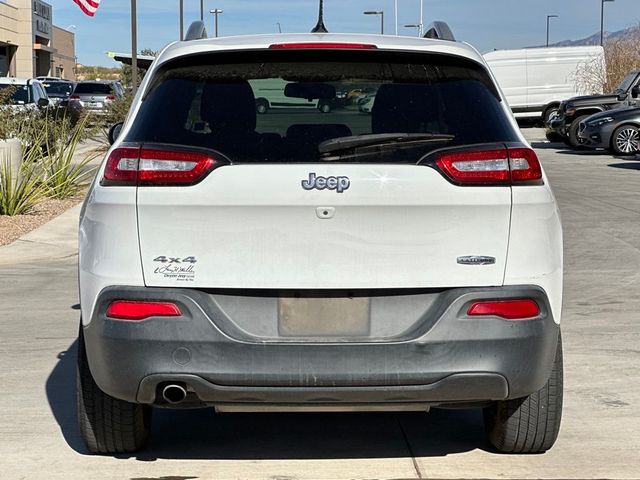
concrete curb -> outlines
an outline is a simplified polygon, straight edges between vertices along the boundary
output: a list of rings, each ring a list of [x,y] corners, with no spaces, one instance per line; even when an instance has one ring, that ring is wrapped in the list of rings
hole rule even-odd
[[[8,245],[0,247],[0,265],[10,265],[32,263],[36,261],[62,259],[76,256],[78,249],[77,236],[79,216],[82,205],[79,204],[43,225],[19,238],[19,239]]]

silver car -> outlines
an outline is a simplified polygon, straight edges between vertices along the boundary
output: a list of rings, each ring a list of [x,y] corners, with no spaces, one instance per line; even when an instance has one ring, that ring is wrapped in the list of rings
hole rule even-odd
[[[78,83],[73,92],[69,98],[70,102],[78,102],[81,107],[86,110],[95,113],[103,113],[107,105],[124,95],[123,87],[117,81],[88,81]]]

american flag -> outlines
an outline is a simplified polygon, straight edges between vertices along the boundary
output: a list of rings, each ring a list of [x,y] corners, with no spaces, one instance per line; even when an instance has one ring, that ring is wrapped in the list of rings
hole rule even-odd
[[[73,0],[81,9],[87,16],[93,17],[95,14],[100,4],[101,0]]]

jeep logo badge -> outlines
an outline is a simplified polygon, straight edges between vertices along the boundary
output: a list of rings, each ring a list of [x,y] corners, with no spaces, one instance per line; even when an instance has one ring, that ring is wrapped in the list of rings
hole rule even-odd
[[[303,180],[301,183],[303,188],[308,191],[313,189],[322,190],[334,190],[338,193],[342,193],[350,188],[350,181],[348,177],[342,176],[335,177],[335,176],[326,177],[318,176],[314,173],[310,173],[308,180]]]

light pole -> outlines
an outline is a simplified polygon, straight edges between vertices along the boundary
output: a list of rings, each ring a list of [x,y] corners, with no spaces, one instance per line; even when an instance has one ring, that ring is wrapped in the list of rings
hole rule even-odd
[[[281,33],[282,33],[282,29],[281,24],[280,22],[276,22],[278,28],[278,32]]]
[[[547,15],[546,24],[546,47],[549,47],[550,27],[550,19],[553,18],[559,18],[559,16],[557,15]]]
[[[180,22],[179,29],[180,37],[179,37],[181,41],[184,40],[184,0],[179,0],[179,24]]]
[[[424,0],[420,0],[420,21],[419,36],[422,37],[424,33]]]
[[[601,0],[601,26],[600,45],[603,46],[604,44],[604,4],[607,2],[613,2],[616,0]]]
[[[200,0],[200,20],[203,21],[204,21],[204,0]]]
[[[210,13],[214,15],[215,19],[215,36],[217,39],[218,35],[218,16],[223,13],[223,10],[216,8],[217,9],[210,10]]]
[[[417,31],[419,38],[421,35],[422,24],[408,24],[403,26],[406,28],[415,28]]]
[[[132,68],[131,72],[132,74],[131,78],[132,84],[132,95],[135,97],[138,87],[138,80],[137,57],[137,5],[136,0],[131,0],[131,34],[132,56]]]
[[[366,11],[365,10],[364,15],[372,15],[381,16],[381,34],[384,35],[384,11]]]

